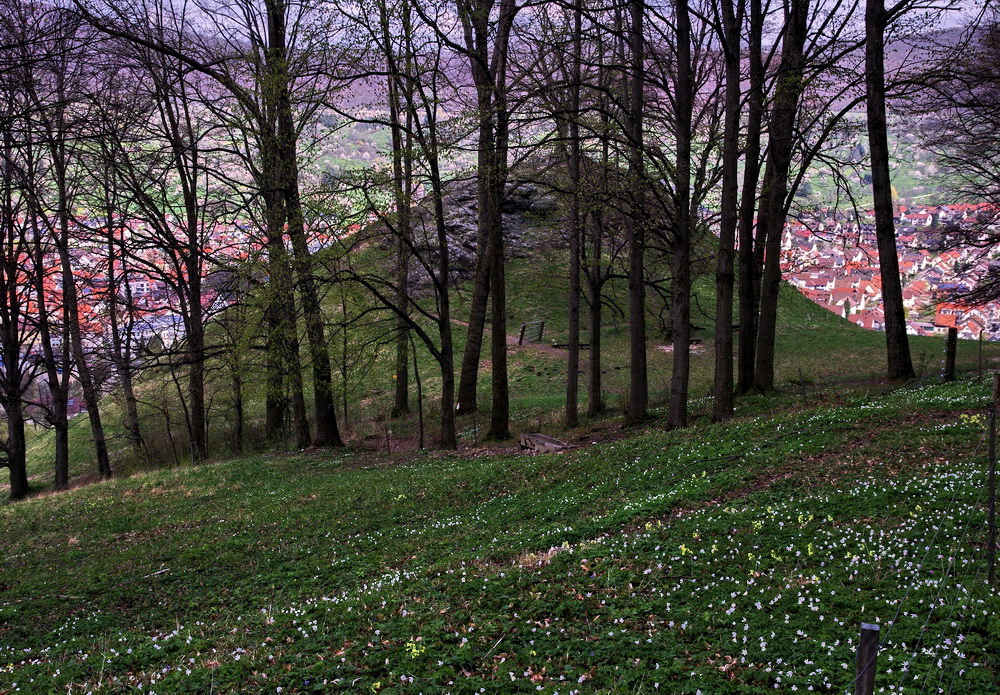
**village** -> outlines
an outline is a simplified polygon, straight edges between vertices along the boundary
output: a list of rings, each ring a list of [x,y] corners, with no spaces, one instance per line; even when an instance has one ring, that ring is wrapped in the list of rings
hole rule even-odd
[[[961,339],[1000,340],[1000,301],[974,307],[952,299],[974,288],[1000,259],[969,243],[952,249],[941,243],[947,229],[983,229],[983,234],[990,233],[994,210],[986,204],[955,204],[940,206],[897,206],[894,218],[908,332],[913,335],[928,336],[943,334],[953,326]],[[885,324],[873,211],[866,211],[857,216],[831,210],[821,210],[789,221],[782,244],[782,269],[784,279],[818,305],[869,330],[882,330]]]

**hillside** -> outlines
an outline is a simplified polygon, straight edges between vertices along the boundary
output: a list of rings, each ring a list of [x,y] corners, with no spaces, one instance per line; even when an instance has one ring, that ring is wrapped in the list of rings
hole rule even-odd
[[[984,382],[936,383],[942,340],[913,339],[923,385],[894,390],[879,383],[884,335],[861,330],[785,287],[782,291],[777,394],[742,399],[735,422],[715,426],[706,421],[711,374],[711,331],[703,328],[693,367],[696,425],[681,432],[620,430],[616,411],[567,433],[557,426],[564,367],[559,351],[530,345],[514,349],[511,367],[516,429],[547,431],[582,445],[564,455],[519,455],[511,448],[476,445],[475,420],[465,418],[459,453],[412,452],[407,423],[393,425],[393,457],[355,431],[352,448],[339,452],[272,453],[206,465],[148,472],[0,508],[0,692],[120,692],[137,688],[155,692],[480,692],[758,692],[763,688],[841,693],[850,684],[859,624],[877,621],[887,630],[878,683],[890,692],[913,688],[996,692],[997,594],[984,586]],[[512,331],[523,320],[546,317],[549,341],[564,337],[559,251],[511,263]],[[625,326],[610,320],[605,336],[609,401],[626,386]],[[663,397],[671,356],[653,345],[650,354],[655,396]],[[44,432],[34,443],[34,476],[41,483],[47,475]],[[81,426],[75,451],[78,477],[88,472],[86,435]],[[959,358],[967,370],[976,364],[976,345],[962,341]],[[696,306],[711,310],[711,287],[700,282]],[[998,360],[996,345],[986,345],[987,366]],[[388,359],[375,362],[373,375],[392,369]],[[374,413],[389,389],[367,404]]]
[[[605,416],[585,422],[579,432],[563,433],[561,423],[565,383],[564,351],[547,347],[566,340],[565,289],[567,285],[565,251],[539,243],[526,258],[511,259],[508,270],[509,334],[516,335],[521,322],[544,319],[546,326],[543,342],[510,348],[511,411],[513,432],[538,431],[590,441],[590,428],[617,428],[621,405],[628,386],[628,324],[621,312],[606,308],[603,334],[603,397],[609,409]],[[782,285],[779,305],[776,372],[777,389],[786,393],[823,392],[829,385],[848,380],[858,383],[877,382],[884,373],[884,333],[864,330],[818,306],[787,285]],[[364,335],[383,330],[375,324],[355,330],[369,363],[347,387],[350,419],[346,426],[349,443],[354,449],[383,450],[388,426],[393,450],[416,449],[416,418],[386,422],[393,392],[394,354],[389,343],[378,344]],[[690,388],[692,416],[704,418],[710,413],[713,361],[714,285],[709,277],[696,282],[692,318],[700,344],[694,347]],[[672,360],[664,337],[651,329],[649,350],[650,392],[653,416],[666,416],[659,408],[666,402]],[[29,431],[29,476],[34,489],[45,492],[51,486],[53,433],[37,425]],[[88,481],[93,473],[93,450],[85,414],[70,421],[71,480]],[[146,469],[130,459],[120,423],[120,404],[115,393],[102,403],[116,470],[126,475]],[[177,414],[174,429],[182,430],[182,406],[177,402],[176,387],[167,371],[150,374],[142,388],[146,398]],[[940,374],[945,339],[913,337],[909,340],[918,377]],[[188,452],[181,446],[170,454],[159,411],[150,413],[153,443],[162,460],[184,462]],[[246,375],[248,421],[260,423],[264,387],[259,373]],[[421,350],[419,364],[425,394],[437,393],[440,383],[435,362]],[[978,367],[978,343],[959,340],[958,363],[961,370],[972,370]],[[460,447],[477,445],[480,422],[473,415],[460,418]],[[481,403],[489,403],[489,349],[484,350],[479,382]],[[607,306],[626,306],[625,289],[619,282],[606,284]],[[770,406],[770,397],[750,397],[737,402],[738,412],[750,413]],[[468,287],[455,291],[453,313],[461,318],[467,316]],[[1000,343],[986,343],[983,360],[987,368],[1000,362]],[[464,327],[455,323],[456,355],[464,348]],[[426,422],[432,434],[436,402],[428,400]],[[228,399],[223,382],[217,401]],[[210,363],[210,373],[225,371],[214,363]],[[229,449],[229,442],[220,442],[220,449]]]
[[[1,508],[3,569],[0,599],[0,692],[432,692],[758,692],[765,689],[843,692],[852,680],[856,638],[861,621],[881,623],[885,642],[877,682],[888,692],[916,689],[993,693],[997,687],[998,594],[984,585],[984,382],[965,381],[872,394],[841,388],[799,405],[797,397],[770,404],[777,412],[669,433],[652,427],[620,441],[581,448],[563,455],[421,456],[401,465],[367,461],[350,453],[264,456],[135,476]]]
[[[733,423],[708,423],[712,333],[703,327],[693,363],[694,426],[683,431],[621,430],[617,399],[627,384],[626,326],[611,317],[605,330],[606,388],[612,411],[567,433],[559,425],[565,362],[551,343],[565,337],[562,251],[552,250],[510,263],[511,332],[524,320],[547,319],[546,344],[512,348],[511,379],[515,431],[547,431],[580,445],[563,455],[526,455],[511,446],[481,445],[473,417],[463,418],[459,453],[414,451],[412,422],[359,421],[344,451],[274,452],[215,463],[144,472],[0,508],[0,692],[513,692],[752,693],[765,689],[843,692],[851,685],[860,622],[880,623],[884,642],[877,683],[887,691],[996,693],[1000,600],[985,584],[985,381],[937,382],[943,339],[912,339],[922,379],[907,389],[882,384],[883,334],[864,331],[783,286],[778,338],[778,393],[741,399]],[[387,353],[373,361],[368,389],[350,406],[355,413],[384,413],[393,365]],[[655,338],[650,353],[654,403],[664,399],[671,358]],[[41,487],[48,479],[47,433],[37,431],[32,448],[34,481]],[[75,428],[74,471],[79,482],[89,473],[85,424]],[[694,323],[710,327],[711,284],[698,283]],[[960,340],[960,362],[967,373],[977,365],[977,344]],[[986,367],[1000,359],[996,344],[985,345]],[[390,427],[393,455],[379,453]]]

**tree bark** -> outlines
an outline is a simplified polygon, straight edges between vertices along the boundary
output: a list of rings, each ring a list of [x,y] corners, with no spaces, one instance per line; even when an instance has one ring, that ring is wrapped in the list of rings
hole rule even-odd
[[[405,109],[406,125],[400,112],[401,98],[399,93],[401,78],[395,71],[396,60],[391,60],[388,87],[393,170],[393,190],[396,213],[396,270],[397,304],[405,313],[409,312],[409,283],[410,261],[412,166],[412,121],[410,109]],[[405,315],[396,318],[396,345],[394,402],[391,413],[392,417],[400,417],[410,412],[409,397],[409,355],[410,335]],[[386,8],[382,5],[383,38],[387,52],[392,45]]]
[[[569,428],[578,426],[578,396],[580,349],[580,309],[581,287],[580,272],[581,246],[581,217],[580,213],[581,179],[581,148],[579,126],[580,110],[582,44],[582,0],[575,0],[573,14],[573,52],[571,73],[569,138],[570,142],[569,169],[572,190],[570,204],[568,232],[569,242],[568,341],[565,425]]]
[[[734,281],[734,246],[739,214],[738,205],[738,176],[741,80],[741,63],[740,39],[745,0],[730,0],[721,0],[722,36],[725,63],[724,124],[722,160],[722,176],[720,229],[716,275],[715,352],[713,393],[714,397],[712,420],[718,422],[728,420],[733,416],[733,332],[732,328]],[[748,161],[747,167],[754,165]]]
[[[765,74],[762,54],[763,12],[760,0],[750,0],[750,18],[748,43],[749,85],[746,145],[744,149],[745,165],[739,212],[738,232],[739,246],[738,256],[739,268],[738,280],[739,318],[737,373],[736,392],[745,393],[753,388],[755,374],[758,296],[760,279],[755,257],[755,213],[757,209],[757,187],[760,177],[761,139],[764,111],[764,84]]]
[[[289,199],[289,233],[291,238],[306,329],[306,333],[312,370],[316,427],[315,446],[343,446],[336,418],[332,380],[332,369],[325,332],[324,318],[314,275],[312,258],[306,240],[299,197],[296,165],[288,183]]]
[[[907,380],[915,377],[908,341],[893,217],[893,208],[888,149],[885,86],[884,38],[887,27],[887,16],[883,0],[867,0],[865,17],[866,37],[866,73],[867,123],[871,162],[872,185],[876,223],[875,227],[882,289],[887,357],[887,378],[891,380]]]
[[[774,362],[778,297],[781,277],[780,260],[780,247],[787,211],[788,178],[793,154],[794,132],[799,100],[803,90],[803,54],[809,5],[809,0],[791,0],[785,27],[781,62],[778,70],[777,85],[770,118],[768,169],[765,173],[765,182],[761,203],[767,207],[764,240],[764,268],[761,287],[754,388],[759,391],[771,391],[774,386]]]
[[[601,224],[594,213],[592,217],[591,248],[591,263],[588,275],[588,285],[590,306],[589,321],[589,338],[590,344],[588,366],[588,415],[595,416],[601,413],[604,409],[602,389],[602,343],[601,339],[602,321],[602,292],[603,284],[601,258],[603,253],[603,245]]]
[[[507,331],[504,245],[500,210],[503,187],[493,185],[489,199],[490,213],[494,221],[490,229],[491,303],[491,386],[492,384],[490,426],[487,437],[497,440],[503,440],[510,437],[509,422],[509,390],[507,360]],[[496,161],[494,169],[499,177],[501,168],[505,178],[506,162]]]
[[[507,360],[507,316],[505,270],[505,249],[502,220],[502,206],[508,175],[509,112],[508,108],[507,81],[509,34],[516,10],[515,0],[500,0],[498,22],[491,64],[491,76],[493,135],[489,150],[488,189],[486,198],[490,240],[489,259],[490,264],[491,324],[491,421],[487,436],[495,440],[504,440],[510,438],[509,387]]]
[[[66,318],[70,326],[70,337],[72,354],[88,414],[94,444],[98,475],[103,478],[109,478],[112,474],[100,410],[100,395],[94,382],[83,341],[75,282],[70,257],[65,244],[61,242],[59,249],[63,278],[63,298]]]
[[[677,69],[674,101],[676,110],[675,204],[673,274],[672,337],[673,343],[672,370],[668,418],[668,427],[673,428],[686,428],[690,364],[691,224],[691,150],[692,142],[693,82],[691,58],[691,25],[687,0],[676,0],[676,15]]]
[[[292,291],[282,231],[284,219],[280,201],[273,192],[263,194],[266,222],[266,240],[269,276],[265,314],[267,336],[266,349],[265,439],[273,440],[282,434],[287,403],[285,387],[286,364],[289,341],[289,318],[285,298]]]
[[[632,191],[632,209],[626,220],[626,229],[628,252],[628,295],[630,378],[626,420],[629,425],[639,423],[647,417],[648,397],[645,308],[645,270],[644,265],[646,212],[643,191],[644,182],[642,149],[644,61],[643,18],[645,5],[643,0],[630,0],[631,21],[629,31],[629,41],[631,54],[627,121],[628,125],[628,177]]]
[[[109,478],[112,474],[100,410],[100,395],[94,382],[83,340],[76,284],[69,249],[69,202],[66,178],[66,167],[64,143],[58,142],[52,145],[58,199],[57,208],[58,222],[57,245],[62,275],[62,293],[65,319],[69,327],[70,348],[86,406],[94,444],[98,475],[103,478]]]
[[[38,308],[37,321],[48,388],[51,399],[48,416],[54,431],[54,486],[60,490],[69,488],[68,418],[68,398],[71,367],[69,325],[64,312],[61,345],[61,354],[58,358],[52,344],[50,315],[51,310],[45,291],[45,256],[42,243],[42,233],[38,226],[36,213],[32,211],[31,215],[33,264],[36,269],[33,276],[36,303]]]
[[[120,306],[118,297],[120,285],[118,275],[115,270],[116,262],[120,257],[123,268],[123,283],[127,288],[128,280],[127,274],[124,270],[125,258],[116,251],[118,244],[111,221],[112,215],[109,210],[107,236],[108,249],[107,294],[109,324],[111,329],[113,357],[120,387],[122,389],[124,409],[123,419],[127,437],[134,451],[139,452],[143,447],[143,441],[139,426],[138,407],[134,389],[131,351],[129,347],[131,340],[130,321],[125,327],[124,336],[118,313]],[[127,313],[131,311],[131,303],[126,301],[125,305]]]
[[[292,245],[293,261],[304,319],[313,379],[314,411],[316,426],[315,445],[320,446],[343,446],[337,424],[331,368],[321,304],[317,287],[312,258],[307,241],[299,189],[299,172],[297,156],[297,139],[290,93],[292,78],[288,70],[288,57],[286,18],[287,0],[270,0],[266,3],[268,18],[269,47],[267,53],[268,64],[267,68],[268,78],[273,81],[273,89],[264,88],[265,103],[272,100],[277,113],[277,154],[282,160],[281,172],[285,175],[281,181],[288,234]],[[296,418],[298,443],[311,441],[304,418]],[[292,374],[293,386],[301,380],[301,371],[298,375]],[[293,414],[297,410],[293,402]],[[294,388],[293,399],[297,398]]]
[[[20,399],[7,396],[3,400],[8,432],[7,439],[6,464],[9,470],[10,496],[11,500],[20,500],[26,498],[30,492],[26,468],[26,448],[25,425],[23,410],[23,404]]]
[[[490,289],[490,273],[492,266],[489,254],[488,236],[480,231],[477,240],[477,257],[470,303],[470,312],[460,373],[457,407],[460,414],[467,414],[478,411],[478,378]],[[484,228],[483,218],[485,206],[480,192],[478,208],[480,230]],[[483,164],[481,160],[479,165],[480,171]],[[478,189],[482,191],[483,187],[479,184]]]

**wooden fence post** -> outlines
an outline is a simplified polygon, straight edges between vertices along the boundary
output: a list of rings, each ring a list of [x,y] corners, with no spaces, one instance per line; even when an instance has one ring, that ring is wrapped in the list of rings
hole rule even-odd
[[[957,328],[949,326],[947,335],[945,364],[944,381],[955,381],[955,369],[957,346]]]
[[[978,370],[977,377],[980,381],[983,376],[983,331],[981,330],[978,337]]]
[[[995,373],[994,378],[990,414],[989,453],[988,498],[988,538],[987,545],[988,567],[988,580],[991,585],[995,582],[995,572],[997,545],[996,506],[996,470],[997,466],[996,445],[996,419],[1000,394],[1000,373]]]
[[[526,324],[522,323],[520,327],[519,337],[518,341],[518,345],[522,345],[523,343],[526,328]]]
[[[880,629],[879,625],[875,624],[862,623],[856,661],[855,695],[873,695],[874,691],[876,668],[876,661],[879,647]]]

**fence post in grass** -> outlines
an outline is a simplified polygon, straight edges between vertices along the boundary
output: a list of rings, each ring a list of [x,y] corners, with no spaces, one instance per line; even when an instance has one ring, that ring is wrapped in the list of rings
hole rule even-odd
[[[996,419],[1000,394],[1000,373],[995,373],[994,378],[990,412],[988,496],[988,535],[987,546],[988,568],[988,580],[991,585],[995,583],[995,572],[997,545],[996,506],[996,470],[997,466],[996,445]]]
[[[526,327],[526,323],[522,323],[520,327],[519,337],[518,341],[518,345],[522,345],[523,343]]]
[[[877,624],[862,623],[856,661],[855,695],[873,695],[876,670],[876,661],[879,648],[880,628]]]
[[[983,331],[981,330],[978,337],[978,370],[977,377],[980,381],[983,376]]]
[[[411,351],[413,362],[413,367],[417,391],[418,411],[419,450],[423,450],[425,446],[424,416],[423,407],[423,399],[422,384],[418,365],[415,339],[411,334],[410,338],[411,344]]]
[[[957,347],[957,328],[949,326],[947,335],[945,364],[944,381],[955,381],[955,367]]]

